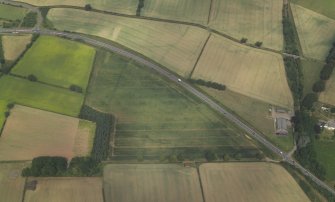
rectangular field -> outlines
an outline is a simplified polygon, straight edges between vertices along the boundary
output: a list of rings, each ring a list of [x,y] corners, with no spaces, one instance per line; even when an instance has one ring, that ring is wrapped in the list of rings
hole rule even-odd
[[[0,138],[0,161],[30,160],[39,156],[62,156],[69,159],[75,156],[84,156],[89,155],[92,141],[89,141],[91,135],[89,132],[86,139],[80,130],[78,133],[79,119],[53,113],[16,105],[11,111],[11,114],[8,119],[4,128],[3,133]]]
[[[314,11],[324,15],[335,20],[335,1],[333,0],[316,0],[318,1],[312,0],[293,0],[290,2],[297,4],[306,8]]]
[[[19,7],[12,6],[3,4],[0,4],[0,19],[11,20],[22,20],[26,14],[27,13],[27,9]]]
[[[330,78],[327,82],[325,91],[321,93],[319,97],[319,101],[321,102],[335,106],[335,72],[333,72]]]
[[[66,177],[58,177],[56,178],[29,178],[28,182],[33,180],[37,180],[37,185],[36,190],[26,190],[25,195],[25,202],[45,202],[46,200],[50,202],[103,202],[102,183],[101,178],[83,177],[74,178]]]
[[[36,76],[40,81],[68,88],[72,85],[80,86],[85,91],[87,86],[95,54],[94,48],[72,41],[50,36],[41,36],[12,70],[11,72],[18,75],[25,76],[32,74]]]
[[[264,102],[290,109],[293,107],[293,100],[291,92],[287,82],[283,59],[281,55],[241,45],[217,35],[212,35],[209,40],[191,78],[216,82],[226,85],[228,89],[253,98],[261,100]]]
[[[67,115],[74,116],[78,116],[83,102],[84,98],[82,94],[72,92],[69,90],[58,88],[53,87],[45,85],[35,82],[31,82],[27,80],[10,76],[5,76],[5,75],[0,78],[0,100],[4,100],[8,102],[14,102],[23,105],[31,107],[54,112]]]
[[[143,55],[165,66],[175,72],[183,76],[188,76],[192,69],[199,55],[208,35],[207,31],[199,28],[183,25],[179,25],[171,23],[158,22],[140,19],[135,19],[109,15],[73,9],[51,9],[48,15],[48,19],[51,20],[55,27],[60,30],[65,30],[102,37],[118,43]]]
[[[137,64],[113,54],[106,52],[98,52],[95,67],[86,99],[86,104],[104,112],[113,113],[117,119],[114,155],[121,156],[135,156],[141,154],[148,156],[170,155],[181,152],[187,156],[195,156],[199,158],[203,158],[203,151],[213,149],[220,155],[226,152],[232,155],[236,152],[242,152],[242,155],[252,156],[257,149],[252,141],[248,139],[233,125],[210,109],[204,104],[182,89],[175,84],[165,80],[145,67]]]
[[[277,50],[282,50],[283,48],[282,14],[283,2],[282,0],[247,0],[249,1],[241,0],[213,0],[212,6],[212,10],[210,18],[210,27],[223,32],[235,38],[240,39],[244,37],[248,39],[248,42],[253,43],[259,41],[263,42],[263,46]]]
[[[3,45],[4,53],[5,60],[12,61],[16,60],[20,55],[26,48],[27,44],[29,44],[31,40],[32,35],[27,35],[13,36],[7,35],[9,36],[2,36],[2,41]]]
[[[199,167],[204,196],[206,201],[214,202],[229,201],[239,201],[262,202],[278,202],[282,201],[289,202],[304,202],[309,201],[309,199],[293,178],[284,168],[279,165],[268,163],[215,163],[211,164],[203,164]]]
[[[303,87],[304,93],[304,95],[313,92],[312,90],[314,83],[320,79],[320,72],[323,67],[324,64],[321,62],[306,60],[301,60],[303,75],[303,82],[304,89]]]
[[[317,154],[317,160],[325,167],[326,171],[326,181],[327,181],[332,185],[330,186],[335,186],[335,155],[334,157],[335,149],[335,141],[333,140],[328,141],[324,140],[318,140],[320,141],[315,141],[315,150]]]
[[[210,0],[176,0],[172,1],[160,0],[145,0],[144,5],[141,12],[141,16],[153,17],[157,18],[190,22],[198,23],[203,24],[207,24],[208,17],[210,8]],[[21,1],[40,6],[63,5],[68,5],[75,6],[84,7],[85,4],[89,4],[95,9],[114,12],[120,13],[124,14],[135,15],[139,1],[137,0],[107,0],[65,0],[42,0],[44,1],[36,0],[23,0]]]
[[[328,53],[332,46],[332,43],[335,42],[335,20],[322,15],[313,11],[300,6],[299,5],[291,4],[293,15],[299,38],[302,48],[303,54],[308,57],[324,61],[327,57]]]
[[[227,108],[235,113],[239,116],[245,121],[249,123],[259,131],[263,133],[266,137],[268,139],[274,144],[285,151],[290,151],[293,147],[294,139],[292,133],[287,136],[281,136],[275,135],[274,126],[274,121],[271,116],[271,112],[268,111],[271,109],[271,105],[256,99],[246,96],[240,94],[229,90],[221,91],[210,88],[199,86],[199,87],[212,97],[214,98]]]
[[[138,165],[134,164],[130,165],[126,164],[110,164],[105,167],[104,172],[104,192],[106,201],[129,202],[137,201],[138,202],[168,202],[172,201],[195,202],[199,202],[203,201],[197,171],[195,168],[186,168],[180,165],[164,164],[166,165],[154,164]]]
[[[24,192],[25,180],[25,178],[21,177],[21,170],[28,165],[25,163],[0,163],[0,191],[1,201],[8,202],[16,202],[22,201]]]

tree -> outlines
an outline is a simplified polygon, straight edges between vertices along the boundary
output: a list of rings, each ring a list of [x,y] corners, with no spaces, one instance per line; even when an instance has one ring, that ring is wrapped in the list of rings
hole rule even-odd
[[[207,161],[213,161],[217,159],[217,155],[212,151],[208,150],[210,151],[206,151],[205,153],[205,157]]]
[[[83,91],[83,89],[79,86],[72,84],[69,88],[70,90],[75,92],[82,93]]]
[[[179,153],[177,156],[177,160],[180,161],[184,161],[185,157],[184,157],[183,153]]]
[[[10,112],[8,111],[7,111],[4,113],[6,118],[8,118],[10,116]]]
[[[13,108],[15,104],[12,102],[10,103],[8,103],[7,106],[8,109],[12,109]]]
[[[331,113],[335,113],[335,107],[334,107],[332,108],[331,109]]]
[[[264,42],[257,41],[255,44],[256,47],[261,47],[263,43]]]
[[[91,11],[92,10],[92,6],[90,4],[86,4],[84,8],[86,11]]]
[[[27,78],[29,81],[36,82],[38,80],[36,76],[32,74],[31,74],[27,76]]]
[[[306,95],[302,102],[302,106],[309,110],[313,107],[314,103],[317,102],[318,98],[317,94],[313,93],[310,93]]]
[[[227,154],[223,154],[223,161],[229,161],[230,159],[229,155]]]
[[[323,68],[320,73],[320,79],[323,80],[329,80],[330,77],[333,71],[333,67],[331,65],[327,64],[323,67]]]
[[[239,41],[242,43],[245,43],[249,40],[247,38],[243,38]]]
[[[314,83],[313,87],[313,91],[317,93],[322,92],[325,90],[325,82],[321,80],[317,81],[316,83]]]

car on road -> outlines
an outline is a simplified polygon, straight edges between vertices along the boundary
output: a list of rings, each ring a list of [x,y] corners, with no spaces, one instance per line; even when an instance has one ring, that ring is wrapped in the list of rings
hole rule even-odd
[[[181,82],[181,80],[182,79],[178,78],[178,82]]]

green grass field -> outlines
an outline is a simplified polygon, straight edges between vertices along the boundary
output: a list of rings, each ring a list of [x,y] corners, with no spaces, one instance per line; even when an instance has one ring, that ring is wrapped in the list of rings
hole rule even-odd
[[[321,101],[321,102],[335,106],[335,90],[334,92],[335,86],[335,73],[332,73],[331,77],[330,78],[327,82],[325,91],[320,94],[319,101]]]
[[[146,164],[148,165],[140,164],[109,164],[104,169],[104,192],[106,201],[129,202],[177,202],[199,202],[203,201],[201,191],[200,184],[196,168],[185,167],[181,165],[165,164]]]
[[[165,66],[175,72],[186,77],[192,70],[208,35],[207,31],[202,29],[190,26],[168,23],[114,16],[74,9],[51,9],[48,14],[48,18],[58,30],[65,30],[98,36],[118,43],[128,48],[140,53],[149,58]]]
[[[25,163],[0,163],[0,191],[1,201],[12,201],[14,202],[19,201],[23,201],[24,188],[25,182],[25,178],[21,177],[21,170],[28,165]]]
[[[2,41],[3,45],[4,53],[5,60],[9,61],[13,61],[17,59],[22,52],[27,48],[27,43],[28,45],[31,41],[32,36],[30,35],[26,35],[14,36],[7,35],[3,36],[2,37]]]
[[[299,38],[302,48],[303,54],[308,57],[324,61],[326,58],[332,46],[332,43],[335,42],[335,20],[327,17],[315,12],[295,4],[291,4],[294,20],[296,25]]]
[[[145,0],[144,5],[142,9],[141,16],[145,16],[158,18],[165,19],[175,20],[205,24],[207,23],[210,7],[210,0],[177,0],[173,1],[159,0]],[[21,1],[40,6],[55,5],[69,5],[82,7],[88,3],[94,8],[100,10],[115,12],[124,14],[135,15],[137,10],[138,0],[122,0],[124,1],[116,0],[65,0],[42,0],[44,1],[36,0],[23,0]]]
[[[0,19],[11,20],[19,20],[23,19],[27,12],[27,9],[18,7],[10,6],[11,5],[0,4]]]
[[[235,113],[250,124],[259,131],[263,133],[271,142],[278,146],[285,151],[290,151],[293,147],[293,135],[291,134],[287,136],[279,136],[275,135],[274,126],[274,122],[269,111],[271,109],[271,105],[256,99],[233,92],[229,90],[221,91],[210,88],[198,86],[208,94],[230,110]]]
[[[317,158],[320,163],[326,168],[326,180],[335,186],[335,142],[333,141],[325,141],[321,140],[319,141],[315,141],[315,150],[317,154]]]
[[[280,165],[271,163],[257,162],[259,163],[209,163],[200,165],[199,169],[205,200],[210,202],[233,201],[266,202],[305,202],[310,201],[304,192],[290,174]]]
[[[157,155],[163,152],[170,153],[179,149],[183,150],[187,149],[193,152],[192,155],[198,155],[204,150],[217,148],[219,153],[251,150],[247,153],[251,156],[255,148],[252,142],[248,139],[238,130],[224,119],[219,116],[199,101],[176,85],[165,81],[154,73],[141,66],[112,54],[104,52],[98,52],[95,67],[92,78],[86,101],[88,105],[103,111],[115,114],[117,118],[115,146],[115,155],[135,155],[143,151],[147,155]]]
[[[331,0],[292,0],[291,2],[299,5],[314,11],[324,15],[331,18],[335,19],[335,1]]]
[[[10,76],[2,76],[0,79],[0,100],[4,100],[8,103],[9,102],[14,102],[23,105],[54,112],[67,115],[74,116],[78,116],[84,98],[82,94],[72,92],[68,90],[52,87],[23,79]]]
[[[303,75],[304,94],[306,95],[307,94],[313,92],[312,90],[314,83],[320,79],[320,72],[323,67],[323,64],[320,62],[313,61],[307,60],[301,60]]]
[[[1,132],[5,119],[5,113],[7,110],[7,102],[3,100],[0,100],[0,130]]]
[[[263,46],[277,50],[282,50],[283,48],[282,12],[283,2],[282,0],[251,0],[247,1],[243,0],[213,0],[210,24],[209,25],[213,28],[223,32],[237,39],[247,38],[249,43],[254,43],[258,41],[263,42]]]
[[[68,88],[72,84],[82,87],[85,91],[88,82],[95,54],[94,48],[72,41],[49,36],[41,36],[34,44],[14,68],[11,73],[23,76],[27,76],[31,74],[35,75],[40,81],[61,86]]]
[[[194,71],[192,77],[194,79],[202,79],[208,81],[212,81],[226,85],[228,89],[250,97],[264,101],[264,102],[290,109],[293,107],[293,101],[292,94],[288,85],[282,56],[278,54],[249,47],[231,41],[218,35],[212,34]]]

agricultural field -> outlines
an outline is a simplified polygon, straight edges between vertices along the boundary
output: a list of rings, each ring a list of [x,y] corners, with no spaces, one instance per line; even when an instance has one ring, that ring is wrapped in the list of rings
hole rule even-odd
[[[27,13],[27,9],[19,7],[12,6],[3,4],[0,4],[0,19],[11,20],[22,20],[26,14]]]
[[[285,70],[282,57],[278,54],[248,47],[232,42],[229,40],[217,35],[212,35],[209,40],[199,61],[192,76],[193,79],[201,79],[220,83],[226,85],[229,90],[278,106],[290,109],[293,107],[293,100],[291,92],[287,82]]]
[[[15,202],[18,201],[22,201],[24,192],[25,180],[25,178],[21,177],[21,170],[28,164],[24,163],[0,163],[0,191],[1,201],[11,201]]]
[[[5,113],[7,110],[7,102],[3,100],[0,100],[0,135],[1,137],[1,133],[3,125],[5,121]]]
[[[165,66],[171,70],[183,76],[188,76],[192,70],[194,66],[208,35],[207,31],[202,29],[190,26],[159,22],[152,21],[148,20],[136,19],[114,16],[74,9],[51,9],[48,14],[48,18],[58,30],[65,30],[102,37],[118,43],[143,55]]]
[[[333,73],[330,78],[327,82],[325,91],[321,93],[319,97],[319,101],[321,101],[321,102],[335,106],[335,90],[334,92],[335,86],[335,73]]]
[[[85,120],[79,120],[79,123],[77,131],[75,138],[74,146],[73,151],[75,156],[87,156],[91,153],[93,145],[96,128],[96,124],[92,122]]]
[[[311,0],[292,0],[291,2],[301,6],[319,13],[324,15],[330,18],[335,19],[335,1],[331,0],[317,0],[319,1]]]
[[[284,168],[279,165],[268,163],[213,163],[203,164],[199,167],[204,196],[206,201],[214,202],[225,201],[249,201],[266,202],[270,201],[274,202],[279,201],[305,202],[310,200],[308,198],[293,178]]]
[[[333,42],[335,42],[335,19],[332,19],[310,10],[295,4],[291,4],[294,19],[297,29],[298,34],[302,48],[303,54],[308,57],[324,61],[326,58],[331,47]]]
[[[144,6],[141,10],[141,16],[153,17],[157,18],[190,22],[202,24],[207,24],[209,14],[210,6],[210,0],[178,0],[174,1],[156,0],[145,0]],[[139,0],[127,0],[123,1],[117,0],[110,0],[108,1],[102,0],[42,0],[44,1],[37,0],[21,0],[34,5],[44,6],[49,5],[69,5],[83,7],[88,3],[95,9],[125,14],[134,15],[135,16]]]
[[[32,36],[30,35],[24,35],[16,36],[4,35],[6,36],[2,36],[2,41],[3,45],[4,53],[5,60],[10,61],[14,61],[21,55],[24,50],[26,50],[27,46],[31,41]]]
[[[335,141],[333,140],[317,140],[319,141],[315,141],[314,146],[315,144],[315,150],[317,154],[317,160],[325,167],[326,171],[326,181],[332,185],[333,186],[335,186],[335,155],[334,157],[335,149]]]
[[[290,151],[293,147],[293,135],[291,134],[287,136],[279,136],[275,135],[274,122],[269,111],[271,109],[271,105],[256,99],[246,96],[240,94],[229,90],[221,91],[214,89],[201,86],[197,86],[209,95],[218,101],[227,108],[234,113],[250,124],[259,131],[263,134],[273,143],[285,151]]]
[[[316,61],[305,60],[301,60],[301,61],[303,76],[304,95],[313,92],[312,90],[314,83],[320,79],[320,72],[323,67],[324,64],[320,62]]]
[[[25,195],[24,202],[42,202],[46,201],[53,202],[80,202],[84,201],[91,202],[103,202],[102,183],[101,178],[83,177],[74,178],[60,177],[55,178],[29,178],[28,182],[33,180],[37,180],[36,190],[26,190]]]
[[[25,76],[32,74],[36,76],[39,81],[61,86],[67,88],[73,84],[79,86],[85,90],[88,82],[95,55],[95,51],[94,48],[72,41],[50,36],[41,36],[12,70],[11,73],[18,75]]]
[[[238,129],[225,119],[218,115],[201,102],[175,84],[162,79],[162,78],[144,67],[111,53],[101,51],[97,53],[95,68],[92,77],[86,100],[86,104],[96,109],[109,113],[113,113],[117,119],[114,155],[123,156],[134,156],[141,154],[148,156],[156,156],[162,154],[176,154],[179,152],[185,152],[187,156],[201,155],[200,158],[203,158],[203,151],[211,149],[215,150],[220,154],[227,152],[232,155],[236,152],[242,152],[242,155],[252,156],[257,149],[251,140],[247,139]]]
[[[104,169],[104,192],[106,201],[131,202],[135,201],[142,202],[154,202],[158,201],[163,202],[175,201],[192,202],[198,202],[203,201],[197,171],[195,168],[186,168],[179,165],[167,164],[156,164],[152,165],[148,164],[109,164]]]
[[[213,0],[212,8],[209,25],[210,27],[225,33],[237,39],[247,38],[249,43],[254,43],[258,41],[263,42],[263,46],[277,50],[283,50],[283,42],[282,16],[283,0],[253,0],[249,1],[241,0]]]
[[[90,154],[90,149],[93,145],[87,145],[93,143],[90,133],[86,135],[82,133],[83,128],[78,130],[79,123],[79,119],[27,107],[16,105],[11,111],[11,113],[4,127],[4,129],[0,139],[0,161],[30,160],[39,156],[62,156],[69,159],[75,156],[85,156]],[[82,134],[88,137],[81,137]]]
[[[0,100],[4,100],[8,103],[13,102],[23,105],[44,110],[50,111],[75,117],[78,116],[83,102],[84,98],[82,94],[72,92],[69,90],[63,89],[41,84],[37,82],[32,82],[25,79],[5,75],[0,78]]]

